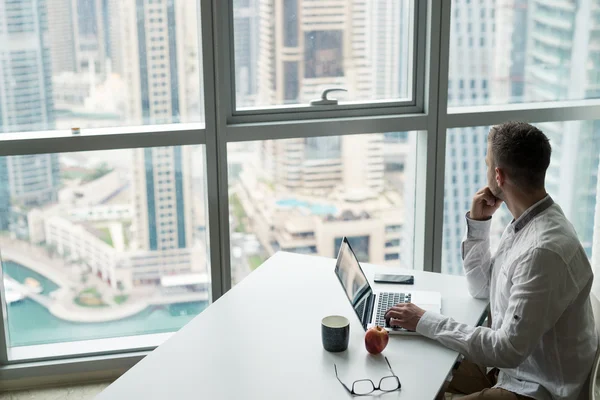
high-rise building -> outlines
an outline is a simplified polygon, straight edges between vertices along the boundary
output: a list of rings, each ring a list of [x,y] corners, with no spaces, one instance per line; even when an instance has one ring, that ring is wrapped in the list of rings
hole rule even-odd
[[[52,59],[53,75],[57,75],[63,72],[82,72],[91,70],[100,74],[105,72],[108,54],[107,48],[110,44],[108,26],[110,21],[108,5],[108,0],[48,0],[48,16],[52,22],[49,26],[49,37]]]
[[[134,197],[136,248],[144,250],[154,250],[183,249],[193,246],[193,233],[191,181],[191,163],[189,151],[181,147],[162,147],[134,150]]]
[[[287,189],[307,192],[326,191],[341,187],[348,191],[368,190],[378,193],[384,189],[384,171],[383,134],[372,134],[370,135],[290,139],[283,141],[266,141],[261,144],[262,162],[265,178],[282,185]]]
[[[126,106],[127,124],[143,125],[197,121],[201,113],[199,105],[202,95],[202,90],[199,84],[200,65],[198,51],[198,28],[196,2],[131,0],[110,2],[109,6],[111,18],[110,31],[113,68],[128,85]]]
[[[58,194],[60,179],[60,166],[58,154],[45,154],[41,155],[13,156],[9,158],[7,167],[9,180],[9,184],[12,202],[14,205],[31,206],[40,206],[58,201]]]
[[[411,2],[391,0],[374,0],[368,2],[369,28],[370,32],[369,43],[369,57],[373,80],[373,97],[379,99],[387,99],[406,98],[411,88],[412,74],[412,66],[410,62],[411,52],[411,40],[406,39],[411,37],[414,26],[412,17]]]
[[[400,168],[405,158],[395,153],[384,154],[384,133],[261,141],[257,143],[258,153],[255,162],[246,161],[238,182],[231,187],[234,202],[241,204],[255,234],[267,253],[282,250],[335,257],[343,231],[349,238],[360,260],[398,265],[402,246],[401,233],[404,216],[402,212],[402,196],[390,187],[384,195],[386,155],[392,168]],[[258,37],[243,38],[258,45],[257,69],[246,69],[257,75],[250,80],[258,82],[254,103],[241,104],[245,106],[262,106],[307,104],[325,89],[334,87],[348,89],[345,99],[397,98],[407,85],[399,76],[394,77],[395,87],[386,87],[381,83],[377,91],[373,82],[391,79],[391,70],[406,62],[402,57],[409,51],[401,46],[402,28],[397,23],[408,11],[389,1],[376,1],[379,14],[391,13],[378,37],[371,36],[371,26],[375,24],[370,13],[376,7],[369,1],[352,1],[330,0],[319,2],[296,0],[260,0]],[[252,15],[245,7],[252,7],[251,1],[240,1],[234,13],[240,17]],[[247,54],[237,47],[247,45],[236,43],[236,66],[246,61]],[[235,229],[244,229],[242,221],[237,221]],[[387,42],[386,34],[393,31],[393,39]]]
[[[499,57],[495,54],[496,22],[498,0],[486,0],[482,2],[453,2],[450,41],[450,48],[448,94],[448,104],[452,106],[468,105],[489,102],[494,74],[494,60]],[[465,232],[465,214],[470,208],[472,197],[476,191],[487,184],[486,175],[485,156],[487,140],[487,127],[449,129],[446,141],[446,156],[442,261],[442,272],[460,274],[462,270],[460,244]],[[500,82],[493,82],[496,88],[499,83],[509,86],[503,78]]]
[[[74,72],[78,71],[77,49],[79,48],[78,37],[74,27],[78,25],[77,12],[77,5],[76,0],[46,0],[48,8],[48,19],[53,22],[48,26],[52,66],[52,74],[55,76],[63,72]]]
[[[129,0],[111,4],[115,6],[113,13],[119,17],[120,36],[118,42],[113,43],[113,51],[123,58],[124,77],[128,85],[128,115],[132,120],[148,124],[179,122],[185,120],[188,108],[185,45],[185,28],[189,22],[185,14],[195,11],[195,4],[188,2],[137,0]],[[157,251],[167,251],[175,249],[185,249],[193,246],[193,210],[190,151],[188,147],[160,147],[133,150],[133,179],[135,248],[140,250]]]
[[[234,0],[233,4],[234,10],[234,36],[236,87],[236,101],[238,106],[243,107],[253,106],[255,103],[255,97],[258,89],[257,80],[258,42],[259,17],[258,8],[258,0]],[[297,17],[297,10],[290,11]]]
[[[527,101],[545,101],[595,98],[600,96],[600,76],[597,72],[600,68],[600,39],[597,34],[600,24],[592,11],[600,6],[600,0],[555,3],[538,0],[531,0],[528,22],[528,49],[525,64],[525,97]],[[596,121],[571,121],[540,125],[550,139],[553,149],[552,161],[547,175],[547,189],[573,224],[588,255],[592,253],[593,226],[590,222],[590,216],[595,214],[597,169],[600,151],[600,123]]]
[[[80,70],[93,70],[99,72],[103,72],[106,66],[107,52],[106,46],[107,40],[106,32],[107,28],[105,24],[108,20],[108,10],[104,8],[108,4],[103,0],[76,0],[77,14],[77,23],[75,26],[75,34],[78,38],[77,63]]]
[[[370,98],[372,91],[372,71],[368,62],[369,37],[368,0],[327,0],[319,2],[296,0],[260,0],[259,8],[260,12],[258,74],[259,92],[257,105],[294,104],[300,103],[305,104],[312,99],[319,97],[323,89],[335,87],[348,89],[348,99],[361,99]]]
[[[487,13],[483,11],[480,17],[485,20],[481,22],[481,29],[484,34],[487,29],[492,30],[488,36],[482,40],[484,44],[490,45],[487,39],[491,39],[496,43],[501,43],[501,46],[492,46],[492,59],[488,60],[490,72],[490,81],[491,89],[487,97],[468,99],[471,103],[488,104],[492,102],[498,104],[506,103],[523,102],[525,79],[525,61],[528,36],[527,23],[529,0],[496,0],[495,7]],[[471,25],[476,24],[481,21],[470,18]]]
[[[298,0],[260,0],[258,104],[307,104],[311,99],[318,98],[323,89],[333,87],[347,88],[351,98],[371,98],[373,78],[369,63],[354,60],[367,60],[369,53],[369,37],[368,2],[356,0],[350,2],[339,0],[328,0],[320,3]],[[330,190],[340,185],[349,190],[367,189],[379,192],[383,190],[383,137],[380,133],[365,137],[344,136],[340,137],[298,139],[282,141],[267,141],[262,143],[264,173],[270,178],[290,189],[305,190]],[[351,163],[346,155],[353,151],[364,153],[364,157],[354,158]]]
[[[106,33],[108,37],[107,41],[110,45],[110,63],[112,72],[123,76],[125,67],[124,64],[125,50],[129,47],[121,41],[131,40],[131,30],[136,27],[126,26],[126,17],[135,17],[135,11],[126,12],[126,9],[136,5],[129,2],[124,3],[119,0],[106,0],[107,4],[107,18],[110,22],[107,26]],[[128,22],[136,22],[134,20]]]
[[[505,22],[499,19],[498,24],[501,28],[497,32],[510,31],[510,27],[513,27],[510,38],[507,40],[502,39],[502,43],[508,43],[510,48],[499,54],[501,58],[510,60],[510,72],[509,76],[510,82],[510,91],[509,96],[514,102],[523,100],[525,85],[525,64],[528,33],[527,20],[529,12],[529,0],[502,0],[507,2],[498,12],[500,17],[506,14],[512,14],[511,23]],[[498,38],[496,43],[501,43]],[[505,56],[510,53],[510,57]]]
[[[519,102],[550,101],[591,98],[600,96],[600,78],[596,72],[600,66],[596,32],[599,27],[592,11],[600,5],[597,0],[574,2],[550,2],[542,0],[495,0],[477,6],[461,2],[453,2],[449,88],[449,101],[451,105]],[[593,226],[588,218],[595,210],[598,155],[600,151],[600,124],[594,121],[572,121],[538,124],[551,140],[553,153],[546,181],[547,189],[574,225],[588,255],[592,253]],[[451,129],[447,137],[443,264],[446,272],[458,273],[462,271],[459,246],[464,233],[464,213],[469,209],[472,194],[487,183],[483,159],[486,149],[486,128]],[[510,219],[507,212],[501,209],[498,218],[493,218],[498,230],[491,235],[499,238],[503,226]],[[494,46],[492,41],[501,42],[504,46]]]
[[[0,16],[0,129],[4,132],[34,131],[52,129],[54,125],[50,50],[48,40],[48,31],[47,6],[45,0],[27,0],[18,2],[2,0],[0,6],[3,11]],[[57,200],[59,181],[59,164],[57,155],[32,155],[28,156],[15,156],[1,159],[7,165],[0,167],[0,171],[6,173],[0,180],[0,186],[10,188],[10,196],[15,204],[27,206],[40,205]],[[4,210],[8,210],[8,203],[0,205]],[[6,196],[2,195],[0,200],[6,201]]]
[[[387,0],[368,1],[369,29],[369,57],[373,80],[371,97],[378,99],[404,99],[412,96],[412,65],[410,61],[412,54],[411,31],[414,27],[411,2]],[[417,135],[406,132],[386,132],[384,136],[384,164],[387,183],[384,183],[384,189],[392,185],[397,187],[403,198],[403,217],[403,224],[398,239],[401,266],[412,268],[414,264],[414,223],[415,195],[414,186],[416,170],[416,147]],[[402,181],[393,177],[402,170]]]
[[[3,132],[26,131],[33,131],[51,128],[53,121],[53,113],[50,51],[47,36],[48,27],[45,0],[29,0],[17,2],[3,0],[1,4],[4,12],[0,15],[0,34],[2,38],[0,45],[0,55],[2,62],[0,72],[0,92],[2,108],[0,119]],[[28,101],[22,101],[26,97]]]

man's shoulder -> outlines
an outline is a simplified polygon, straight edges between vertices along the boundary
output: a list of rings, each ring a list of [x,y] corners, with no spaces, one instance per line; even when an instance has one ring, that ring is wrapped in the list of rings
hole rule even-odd
[[[577,253],[584,253],[584,250],[573,226],[563,213],[559,206],[552,207],[546,212],[540,215],[532,221],[527,233],[531,240],[531,247],[555,253],[563,259],[567,264]]]

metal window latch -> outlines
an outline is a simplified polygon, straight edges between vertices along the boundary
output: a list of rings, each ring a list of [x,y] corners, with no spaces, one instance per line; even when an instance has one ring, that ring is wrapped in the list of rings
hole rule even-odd
[[[333,88],[329,89],[326,89],[322,92],[321,97],[321,99],[310,100],[310,105],[312,106],[333,105],[338,105],[338,100],[336,99],[328,99],[327,96],[330,92],[334,92],[339,91],[347,92],[347,90],[346,89],[338,88]]]

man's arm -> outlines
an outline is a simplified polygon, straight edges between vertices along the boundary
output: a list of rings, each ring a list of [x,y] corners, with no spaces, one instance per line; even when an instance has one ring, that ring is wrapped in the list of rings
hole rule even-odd
[[[491,218],[483,221],[474,220],[470,218],[470,213],[467,213],[467,233],[466,237],[462,243],[462,251],[463,265],[468,284],[469,293],[476,298],[489,298],[489,294],[491,270],[492,261],[491,257],[489,233],[490,232]]]
[[[531,353],[539,343],[544,333],[554,326],[564,311],[577,295],[579,290],[570,277],[565,263],[556,253],[542,249],[535,249],[524,259],[517,266],[512,277],[513,285],[511,289],[508,305],[501,327],[497,330],[483,327],[472,327],[435,313],[425,312],[420,319],[416,327],[416,331],[427,337],[438,341],[447,347],[459,352],[471,361],[486,366],[493,366],[501,368],[514,368],[521,364]]]
[[[492,262],[490,249],[489,234],[492,216],[502,204],[502,200],[494,196],[489,187],[485,187],[475,194],[472,201],[471,209],[467,214],[467,236],[462,245],[462,255],[464,268],[470,294],[476,298],[489,298],[490,272]]]

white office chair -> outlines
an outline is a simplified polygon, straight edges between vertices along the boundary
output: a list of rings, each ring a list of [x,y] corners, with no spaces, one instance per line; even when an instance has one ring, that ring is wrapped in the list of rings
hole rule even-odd
[[[590,374],[589,383],[589,400],[600,400],[600,355],[600,345],[593,364],[593,366]],[[596,329],[600,334],[600,300],[593,291],[590,295],[593,312],[595,320]],[[599,343],[600,341],[600,335],[599,337]]]

